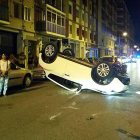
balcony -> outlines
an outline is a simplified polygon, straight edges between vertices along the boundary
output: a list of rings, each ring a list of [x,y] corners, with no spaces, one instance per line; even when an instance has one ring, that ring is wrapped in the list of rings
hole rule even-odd
[[[0,5],[0,24],[7,24],[5,25],[10,24],[9,19],[9,8],[5,6]]]
[[[47,4],[45,4],[45,7],[43,4],[43,10],[37,14],[41,13],[43,14],[39,15],[38,16],[42,17],[38,19],[40,20],[36,20],[36,30],[42,33],[48,34],[60,37],[65,37],[65,23],[66,17],[65,13],[64,13],[61,11]]]
[[[61,36],[65,36],[65,27],[58,25],[54,23],[52,23],[48,21],[40,21],[36,22],[37,27],[37,31],[44,32],[44,31],[49,34],[52,34],[53,33],[57,35],[58,33],[58,36],[63,35]]]

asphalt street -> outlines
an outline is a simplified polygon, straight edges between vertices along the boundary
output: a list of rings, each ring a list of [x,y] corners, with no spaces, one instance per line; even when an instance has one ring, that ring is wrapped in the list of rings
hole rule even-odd
[[[0,98],[0,140],[140,140],[140,62],[128,64],[128,73],[131,79],[131,84],[129,87],[128,91],[123,93],[119,95],[105,95],[91,91],[87,90],[80,92],[77,96],[75,93],[68,91],[49,81],[38,81],[34,82],[30,88],[26,89],[22,89],[19,87],[9,89],[8,96]]]

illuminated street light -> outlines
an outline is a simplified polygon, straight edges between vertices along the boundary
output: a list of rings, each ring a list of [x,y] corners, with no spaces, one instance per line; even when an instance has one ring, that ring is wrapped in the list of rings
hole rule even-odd
[[[136,44],[135,46],[134,44],[134,48],[137,48]]]
[[[123,32],[123,36],[127,36],[127,32]]]
[[[128,35],[127,32],[123,32],[122,34],[123,36],[127,36]],[[120,45],[120,40],[121,36],[119,34],[119,51],[121,46]]]
[[[139,48],[137,48],[137,51],[139,51]]]

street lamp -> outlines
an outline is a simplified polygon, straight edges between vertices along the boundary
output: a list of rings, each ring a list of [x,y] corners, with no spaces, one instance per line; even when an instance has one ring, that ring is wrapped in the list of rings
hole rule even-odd
[[[123,32],[123,36],[127,36],[127,32]]]
[[[137,48],[137,51],[139,51],[139,48]]]
[[[134,44],[134,48],[137,48],[136,44],[135,46]]]
[[[127,32],[122,32],[124,33],[121,35],[126,36],[128,35]],[[120,50],[120,34],[119,36],[119,52]]]

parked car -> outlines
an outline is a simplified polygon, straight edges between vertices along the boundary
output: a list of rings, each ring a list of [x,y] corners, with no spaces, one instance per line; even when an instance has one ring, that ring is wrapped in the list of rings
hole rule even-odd
[[[89,57],[88,59],[90,63],[93,63],[94,65],[98,64],[98,58],[94,57]]]
[[[133,62],[136,63],[137,62],[136,57],[133,55],[129,57],[130,61],[128,62],[133,63]]]
[[[121,73],[121,69],[117,69],[113,68],[112,64],[105,62],[104,61],[94,66],[95,65],[80,60],[71,56],[67,56],[62,53],[58,50],[58,47],[51,43],[50,43],[43,46],[43,50],[40,52],[39,57],[39,63],[44,70],[47,78],[60,86],[68,90],[72,91],[79,92],[83,89],[88,89],[108,94],[112,94],[115,92],[120,92],[126,90],[130,82],[130,79],[126,73]],[[65,80],[69,81],[74,84],[74,88],[69,88],[66,83],[65,85],[62,81],[66,81]]]
[[[28,69],[22,68],[13,63],[9,64],[11,65],[11,68],[9,72],[9,80],[8,87],[16,86],[19,85],[23,85],[24,87],[28,87],[30,86],[32,82],[33,76],[32,72]]]
[[[130,62],[130,58],[125,56],[121,56],[120,59],[121,57],[122,63],[129,63]]]
[[[105,61],[110,63],[117,69],[121,69],[122,72],[126,73],[127,71],[127,65],[123,63],[121,58],[117,56],[105,56],[100,58],[99,58],[98,62],[102,62]]]
[[[37,80],[46,79],[45,71],[39,66],[33,69],[32,70],[33,76],[33,80],[36,80],[39,79]]]
[[[114,64],[121,64],[122,63],[121,59],[117,56],[104,56],[100,58],[99,57],[98,62],[100,62],[104,61]]]

